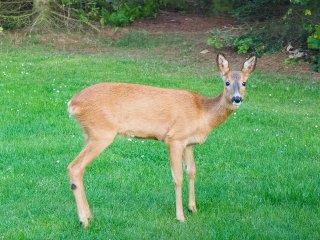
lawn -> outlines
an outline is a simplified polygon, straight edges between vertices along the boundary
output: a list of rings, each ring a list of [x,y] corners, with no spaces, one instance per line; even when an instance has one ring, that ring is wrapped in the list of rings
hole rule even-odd
[[[87,168],[85,176],[86,191],[94,217],[88,229],[82,229],[79,225],[74,198],[70,188],[66,168],[79,152],[84,144],[81,130],[75,121],[68,116],[66,103],[78,91],[97,82],[125,82],[146,84],[156,86],[191,90],[207,96],[219,94],[224,84],[213,66],[171,60],[148,53],[148,49],[137,48],[135,54],[121,46],[108,46],[108,51],[96,52],[79,52],[60,50],[35,42],[27,44],[13,45],[0,39],[0,103],[1,107],[0,130],[0,239],[320,239],[320,114],[319,109],[320,81],[304,77],[256,71],[248,82],[247,97],[243,105],[221,126],[213,132],[205,143],[195,148],[197,171],[196,190],[198,213],[193,215],[187,212],[187,184],[184,180],[184,204],[187,221],[181,224],[175,220],[175,203],[174,188],[165,144],[157,141],[120,137]]]

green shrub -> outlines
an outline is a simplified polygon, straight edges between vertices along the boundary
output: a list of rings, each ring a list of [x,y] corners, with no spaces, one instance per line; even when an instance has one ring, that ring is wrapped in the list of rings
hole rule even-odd
[[[219,49],[223,47],[233,47],[233,43],[235,40],[237,38],[242,35],[244,31],[247,31],[244,28],[240,27],[229,27],[231,28],[224,27],[226,28],[219,29],[215,29],[210,32],[211,37],[208,39],[207,43],[209,46],[213,46]]]
[[[158,11],[159,5],[157,1],[153,0],[146,0],[142,2],[138,1],[132,1],[127,3],[123,1],[117,1],[112,4],[112,10],[110,11],[102,7],[102,13],[100,17],[100,23],[106,23],[110,25],[119,26],[123,26],[127,25],[133,21],[138,18],[142,18],[152,16],[156,16]]]
[[[307,40],[309,50],[310,49],[319,50],[320,48],[320,24],[315,26],[315,30],[313,34],[309,36]]]
[[[257,55],[261,55],[266,52],[274,52],[280,50],[284,44],[285,40],[280,35],[280,29],[276,29],[272,30],[274,33],[272,36],[270,33],[270,29],[279,28],[279,24],[275,24],[274,22],[270,22],[262,24],[257,24],[249,28],[246,26],[240,26],[236,28],[226,28],[218,30],[211,31],[211,36],[208,40],[208,45],[212,45],[217,48],[226,47],[234,48],[239,54],[248,53],[253,53]],[[274,34],[277,32],[279,34]]]
[[[253,50],[254,48],[254,39],[252,37],[248,36],[242,36],[240,37],[235,39],[233,45],[238,49],[238,53],[246,53],[250,50]]]
[[[218,39],[216,36],[213,36],[209,38],[207,42],[207,45],[211,46],[215,46],[218,50],[219,49],[223,47],[223,44]]]
[[[105,2],[105,1],[88,0],[86,4],[82,4],[82,0],[75,0],[71,1],[67,0],[63,0],[59,3],[65,7],[63,8],[69,10],[71,9],[74,15],[79,19],[84,22],[86,22],[90,20],[95,21],[99,21],[101,25],[125,26],[132,22],[138,18],[142,18],[152,16],[156,16],[158,12],[160,4],[158,0],[117,0]]]
[[[312,67],[314,71],[316,71],[320,72],[320,23],[319,25],[315,25],[315,30],[312,35],[310,35],[307,39],[308,48],[315,53],[311,56]]]
[[[314,70],[319,71],[320,59],[319,49],[320,41],[320,5],[318,0],[292,0],[288,1],[272,0],[244,0],[237,1],[235,10],[233,12],[236,17],[250,27],[239,36],[234,38],[233,45],[239,53],[246,53],[250,52],[260,54],[280,51],[282,49],[290,43],[305,50],[309,49],[309,59]],[[261,21],[256,24],[257,20]]]
[[[267,20],[272,18],[279,17],[283,16],[286,12],[290,4],[290,1],[286,0],[241,0],[239,1],[235,1],[235,3],[234,8],[232,12],[235,17],[244,22],[253,21],[260,21]]]

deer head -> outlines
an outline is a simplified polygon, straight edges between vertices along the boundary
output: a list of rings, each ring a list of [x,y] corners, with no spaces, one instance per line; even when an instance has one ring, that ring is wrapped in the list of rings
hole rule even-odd
[[[246,86],[246,82],[251,72],[254,71],[255,67],[257,61],[255,55],[246,60],[241,71],[230,71],[229,64],[226,58],[223,54],[217,54],[217,64],[221,74],[221,76],[224,82],[224,95],[226,98],[227,104],[229,104],[231,108],[237,108],[242,102],[244,98],[245,94]]]

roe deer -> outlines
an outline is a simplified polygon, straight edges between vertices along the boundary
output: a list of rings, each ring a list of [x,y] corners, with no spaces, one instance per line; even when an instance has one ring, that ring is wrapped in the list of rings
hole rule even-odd
[[[225,121],[228,117],[241,103],[245,94],[246,81],[256,65],[256,57],[254,56],[246,60],[241,71],[230,71],[228,62],[223,54],[217,54],[217,64],[224,82],[224,90],[219,96],[211,98],[202,96],[190,91],[167,89],[135,84],[117,83],[102,83],[94,85],[83,90],[72,98],[68,104],[68,111],[79,123],[83,129],[86,141],[85,147],[68,167],[68,172],[72,189],[75,197],[80,223],[86,228],[92,216],[85,194],[83,179],[84,171],[88,164],[98,156],[114,139],[118,135],[125,135],[162,140],[168,145],[172,174],[175,186],[176,202],[176,219],[182,222],[185,220],[182,203],[182,182],[183,178],[182,165],[184,161],[188,175],[189,195],[188,209],[193,213],[197,211],[196,205],[194,184],[196,171],[193,153],[193,145],[203,143],[211,131]]]

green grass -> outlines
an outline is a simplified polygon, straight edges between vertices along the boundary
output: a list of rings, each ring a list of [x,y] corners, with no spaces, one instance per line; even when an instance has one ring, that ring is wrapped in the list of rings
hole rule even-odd
[[[187,221],[182,224],[175,220],[175,198],[166,146],[161,142],[136,140],[130,141],[121,136],[96,160],[87,169],[85,177],[86,192],[95,218],[88,229],[83,229],[79,226],[74,198],[70,189],[66,168],[82,148],[83,140],[80,127],[67,114],[66,103],[78,91],[97,82],[110,81],[139,83],[165,87],[187,89],[206,95],[217,95],[222,88],[221,78],[212,69],[200,66],[181,64],[177,61],[149,57],[148,59],[132,57],[119,48],[115,54],[103,53],[79,54],[55,51],[37,44],[9,48],[4,42],[1,46],[0,71],[0,103],[1,107],[0,130],[0,239],[320,239],[320,162],[320,114],[319,110],[320,82],[292,76],[269,74],[261,72],[254,73],[249,81],[246,101],[236,113],[210,135],[206,143],[195,148],[197,167],[196,193],[199,212],[193,216],[187,212],[187,185],[184,181],[184,204]]]
[[[181,37],[176,36],[172,36],[172,35],[169,37],[164,34],[160,35],[161,34],[155,34],[153,35],[145,31],[128,31],[130,32],[125,32],[122,36],[113,43],[111,44],[117,47],[128,48],[139,48],[137,49],[153,48],[163,46],[174,46],[179,44],[183,41]]]

